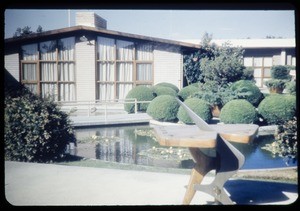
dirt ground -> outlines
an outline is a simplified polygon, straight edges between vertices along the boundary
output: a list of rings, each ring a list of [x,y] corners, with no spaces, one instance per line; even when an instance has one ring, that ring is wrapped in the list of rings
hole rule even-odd
[[[258,179],[265,180],[285,181],[289,182],[298,183],[298,169],[296,168],[284,168],[286,169],[264,170],[254,170],[256,171],[250,170],[246,170],[240,171],[233,177],[237,178]]]

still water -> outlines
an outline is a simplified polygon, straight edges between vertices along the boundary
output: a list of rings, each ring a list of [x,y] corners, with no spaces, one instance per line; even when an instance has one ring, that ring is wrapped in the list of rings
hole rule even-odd
[[[102,127],[84,128],[77,128],[76,131],[77,146],[75,150],[75,155],[88,158],[93,158],[106,161],[130,164],[154,166],[174,168],[192,168],[194,163],[191,158],[186,148],[173,148],[160,146],[158,142],[153,138],[151,136],[152,128],[148,125],[136,125],[134,126]],[[236,148],[242,152],[245,157],[245,163],[241,169],[281,168],[279,167],[284,167],[297,166],[297,162],[292,160],[285,160],[280,157],[274,157],[271,152],[260,148],[266,144],[271,143],[275,136],[270,135],[257,137],[251,144],[246,144],[232,143]]]

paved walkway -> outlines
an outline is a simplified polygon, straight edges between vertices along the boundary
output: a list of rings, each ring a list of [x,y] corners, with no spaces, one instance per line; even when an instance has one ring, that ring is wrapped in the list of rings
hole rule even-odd
[[[184,186],[188,183],[189,175],[155,172],[124,170],[100,168],[69,166],[50,164],[43,164],[6,161],[5,164],[5,196],[8,203],[12,205],[22,206],[27,205],[55,205],[59,206],[63,205],[114,206],[137,205],[149,206],[156,205],[181,205],[185,190]],[[296,201],[298,194],[297,185],[293,184],[232,179],[225,184],[226,189],[231,195],[232,200],[239,204],[291,204]],[[190,205],[201,205],[213,202],[213,197],[201,192],[197,192]],[[203,183],[207,184],[211,182],[213,178],[209,173],[204,179]]]

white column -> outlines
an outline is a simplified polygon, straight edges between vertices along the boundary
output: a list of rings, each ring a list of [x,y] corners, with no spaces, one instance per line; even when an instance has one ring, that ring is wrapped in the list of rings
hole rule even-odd
[[[281,55],[281,65],[286,65],[286,51],[283,49],[282,48]]]

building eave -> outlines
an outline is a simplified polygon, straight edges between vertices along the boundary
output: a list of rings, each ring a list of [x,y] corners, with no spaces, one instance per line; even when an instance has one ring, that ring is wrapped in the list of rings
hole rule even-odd
[[[99,34],[115,36],[128,38],[130,39],[143,40],[162,43],[167,44],[180,46],[185,48],[196,49],[200,49],[202,45],[196,44],[183,42],[153,37],[122,32],[104,29],[100,29],[93,27],[92,27],[80,25],[71,27],[52,30],[39,33],[33,33],[29,35],[26,36],[9,38],[5,39],[5,44],[15,44],[19,43],[28,42],[35,39],[40,39],[46,37],[52,36],[56,36],[61,34],[65,34],[74,32],[78,32],[82,31],[99,33]]]

